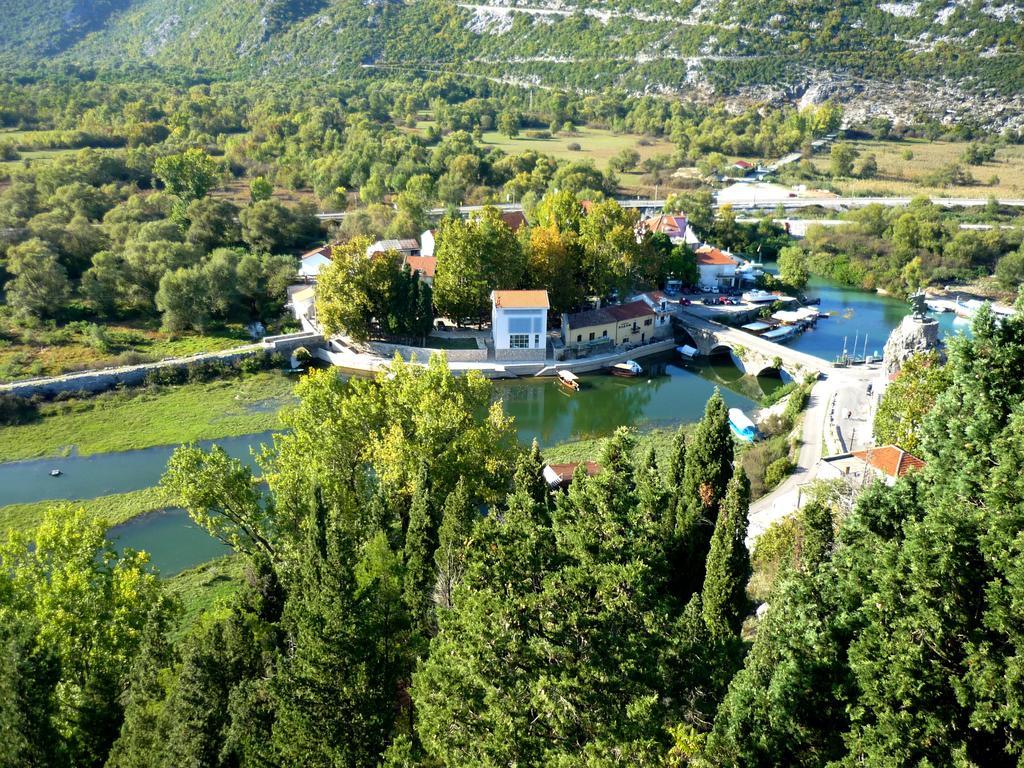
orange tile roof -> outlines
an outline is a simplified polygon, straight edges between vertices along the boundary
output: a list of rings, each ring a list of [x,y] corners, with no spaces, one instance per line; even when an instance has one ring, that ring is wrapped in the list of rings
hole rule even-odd
[[[696,254],[696,259],[698,264],[709,265],[729,265],[738,263],[738,259],[710,245],[705,245],[697,249]]]
[[[523,225],[527,224],[527,220],[523,212],[519,211],[506,211],[501,214],[501,219],[515,234]]]
[[[405,261],[412,271],[419,272],[424,275],[431,278],[435,277],[436,265],[436,257],[424,256],[407,256]]]
[[[517,309],[536,308],[549,309],[550,305],[547,290],[499,290],[492,292],[492,301],[496,307],[508,309]]]
[[[912,469],[922,469],[926,463],[921,459],[907,452],[895,445],[887,445],[865,450],[855,451],[851,454],[889,477],[899,478],[904,476]]]
[[[302,255],[300,258],[303,259],[319,255],[331,259],[334,245],[329,243],[310,251]]]

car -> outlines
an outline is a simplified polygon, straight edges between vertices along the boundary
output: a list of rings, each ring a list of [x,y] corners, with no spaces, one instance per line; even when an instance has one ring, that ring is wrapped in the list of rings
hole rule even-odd
[[[680,306],[687,306],[691,305],[692,302],[688,298],[682,297],[684,298],[680,298],[678,302]]]
[[[702,302],[705,305],[714,305],[716,304],[716,300],[712,298],[708,297],[703,299]]]

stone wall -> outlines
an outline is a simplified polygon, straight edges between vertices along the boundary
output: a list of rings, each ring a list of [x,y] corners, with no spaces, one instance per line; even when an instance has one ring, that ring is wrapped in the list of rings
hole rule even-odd
[[[203,362],[216,361],[228,364],[265,352],[287,355],[299,347],[317,347],[323,345],[323,335],[310,333],[266,337],[262,342],[234,349],[129,366],[115,367],[71,373],[53,377],[27,380],[0,385],[0,393],[24,397],[36,395],[51,397],[62,392],[74,392],[83,391],[93,393],[104,391],[120,386],[137,386],[143,384],[148,374],[156,369],[183,368]]]
[[[523,362],[544,361],[546,357],[546,349],[497,349],[495,352],[495,360],[503,362]]]
[[[373,354],[390,359],[397,353],[401,356],[403,360],[409,361],[414,358],[420,362],[427,362],[433,354],[445,354],[449,362],[487,362],[487,350],[477,339],[477,349],[440,349],[425,347],[416,347],[378,342],[370,342],[365,345]]]

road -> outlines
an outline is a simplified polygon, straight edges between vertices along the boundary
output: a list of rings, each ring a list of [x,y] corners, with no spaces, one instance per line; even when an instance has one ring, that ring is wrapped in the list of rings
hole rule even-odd
[[[758,198],[751,201],[736,201],[728,203],[734,210],[767,210],[781,207],[787,210],[811,207],[820,207],[835,210],[843,210],[877,204],[889,207],[907,206],[911,201],[911,197],[858,197],[804,198],[787,196]],[[989,198],[953,198],[931,197],[932,203],[944,207],[980,207],[989,204]],[[634,199],[617,200],[622,207],[649,210],[662,210],[666,200]],[[1001,206],[1024,207],[1024,198],[1002,198],[997,201]],[[322,220],[341,220],[346,216],[346,212],[324,212],[316,215]],[[487,207],[483,205],[458,206],[459,213],[466,215]],[[522,211],[522,205],[511,203],[494,205],[502,211]],[[442,216],[449,210],[445,208],[433,208],[428,213],[434,217]]]
[[[870,438],[876,398],[866,396],[866,387],[877,379],[880,371],[876,366],[843,369],[831,368],[823,379],[818,381],[813,388],[804,415],[802,441],[795,471],[770,493],[751,503],[749,510],[748,546],[773,523],[795,512],[804,503],[803,487],[814,480],[824,444],[829,454],[858,449],[867,445]],[[841,445],[838,440],[836,426],[843,440]]]

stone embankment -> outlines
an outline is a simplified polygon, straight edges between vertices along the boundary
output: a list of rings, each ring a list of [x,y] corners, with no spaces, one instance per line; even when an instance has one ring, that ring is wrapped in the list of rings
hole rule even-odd
[[[24,397],[39,395],[51,397],[62,392],[100,392],[120,386],[136,386],[141,384],[149,373],[157,369],[184,368],[201,363],[213,361],[230,363],[262,353],[290,353],[300,347],[315,347],[323,344],[323,336],[315,333],[305,332],[267,337],[257,343],[218,352],[202,353],[186,357],[165,359],[156,362],[75,372],[58,376],[18,381],[0,385],[0,393]]]

